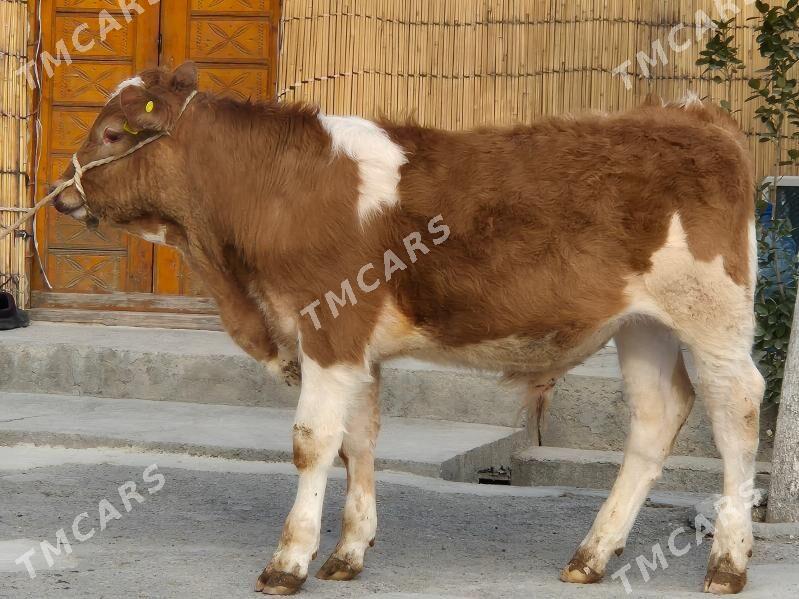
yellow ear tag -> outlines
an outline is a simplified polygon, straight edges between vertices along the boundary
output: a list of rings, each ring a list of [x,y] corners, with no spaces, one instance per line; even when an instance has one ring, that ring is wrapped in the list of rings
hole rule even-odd
[[[138,135],[140,131],[134,130],[128,125],[127,121],[126,120],[123,125],[123,130],[133,135]]]
[[[148,101],[145,106],[145,112],[147,113],[151,113],[154,109],[154,102],[152,101]]]

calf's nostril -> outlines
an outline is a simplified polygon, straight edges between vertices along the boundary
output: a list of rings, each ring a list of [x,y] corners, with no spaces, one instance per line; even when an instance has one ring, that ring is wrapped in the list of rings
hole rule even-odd
[[[60,197],[56,197],[53,202],[53,206],[59,213],[66,214],[70,212],[70,210],[63,202]]]

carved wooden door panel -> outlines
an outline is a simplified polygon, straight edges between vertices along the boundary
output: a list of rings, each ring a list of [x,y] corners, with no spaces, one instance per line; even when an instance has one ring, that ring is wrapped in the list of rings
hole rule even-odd
[[[42,77],[42,159],[38,171],[39,181],[53,181],[63,170],[94,119],[118,83],[142,69],[160,64],[173,67],[190,58],[199,64],[200,89],[227,94],[240,99],[264,100],[273,95],[273,76],[276,57],[279,0],[164,0],[152,7],[147,0],[138,1],[144,12],[127,21],[118,0],[41,0],[43,49],[56,57],[60,39],[69,51],[71,64],[64,62]],[[41,254],[52,288],[48,290],[38,269],[34,273],[34,307],[42,309],[60,308],[98,310],[160,311],[208,313],[209,307],[200,285],[176,251],[151,244],[104,226],[92,232],[49,207],[39,218],[37,230]],[[101,36],[100,26],[102,15],[106,29]],[[79,44],[86,51],[75,51]],[[158,299],[166,295],[179,297]]]
[[[161,63],[173,68],[188,59],[199,63],[200,89],[228,95],[240,99],[266,100],[273,95],[274,62],[277,48],[278,0],[176,0],[165,2],[161,25],[163,40]],[[201,294],[201,289],[177,251],[169,248],[156,247],[154,292],[187,295]]]

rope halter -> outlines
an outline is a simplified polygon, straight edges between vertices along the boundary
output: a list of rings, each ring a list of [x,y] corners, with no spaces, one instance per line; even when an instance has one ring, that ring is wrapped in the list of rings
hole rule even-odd
[[[82,178],[86,171],[126,157],[146,145],[169,134],[171,130],[160,132],[138,143],[122,154],[92,161],[82,166],[77,158],[77,152],[72,155],[71,162],[75,172],[72,178],[61,183],[52,191],[36,203],[34,207],[28,210],[15,222],[7,228],[0,225],[0,239],[4,238],[23,225],[36,214],[39,209],[50,202],[69,186],[74,186],[83,202],[78,208],[84,207],[91,216],[82,182]],[[195,89],[186,98],[171,129],[174,128],[191,101],[199,93]]]
[[[87,204],[87,200],[82,183],[82,175],[88,170],[123,158],[133,153],[142,147],[162,137],[170,135],[171,130],[166,131],[162,131],[138,143],[125,152],[121,154],[100,159],[90,162],[83,166],[80,163],[76,152],[72,155],[71,162],[75,172],[71,181],[83,202],[80,207],[84,207],[91,216],[91,212]],[[177,117],[171,128],[174,129],[188,105],[198,92],[194,90],[187,97],[182,105]],[[54,192],[53,197],[59,195]]]

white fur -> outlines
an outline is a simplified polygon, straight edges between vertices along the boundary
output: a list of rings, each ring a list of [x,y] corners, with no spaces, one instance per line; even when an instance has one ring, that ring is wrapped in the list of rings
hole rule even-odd
[[[739,492],[752,478],[758,431],[746,422],[762,395],[762,381],[749,355],[753,332],[751,283],[739,286],[726,273],[721,255],[709,261],[698,261],[691,252],[679,213],[672,216],[666,243],[651,256],[652,269],[630,278],[626,290],[630,303],[624,315],[626,322],[616,337],[626,394],[631,406],[631,427],[623,464],[610,496],[600,511],[591,530],[581,546],[589,559],[588,566],[601,574],[614,550],[623,547],[636,515],[651,485],[659,475],[674,438],[691,409],[693,395],[684,378],[684,371],[675,375],[683,380],[682,389],[674,377],[680,350],[678,337],[691,348],[698,375],[699,389],[711,417],[716,443],[724,459],[725,518],[718,521],[712,554],[716,559],[728,555],[738,570],[743,571],[751,545],[750,502]],[[641,319],[641,316],[653,317],[665,326]],[[581,576],[569,573],[570,580],[580,582]],[[750,252],[756,252],[750,240]]]
[[[670,331],[657,323],[632,321],[620,329],[615,337],[625,390],[625,396],[630,406],[631,424],[623,463],[610,495],[598,514],[590,531],[581,545],[589,559],[588,566],[599,572],[603,572],[614,551],[624,547],[639,510],[655,480],[659,477],[675,436],[687,417],[693,404],[693,395],[674,385],[675,368],[682,369],[679,342]]]
[[[385,209],[396,205],[399,201],[397,190],[400,179],[399,169],[407,160],[402,149],[390,139],[386,131],[374,123],[359,117],[328,116],[319,114],[319,120],[332,139],[333,152],[343,152],[357,163],[361,181],[359,186],[358,217],[363,222],[372,214],[380,213]]]
[[[346,423],[346,430],[341,449],[346,458],[345,464],[347,469],[347,492],[345,504],[341,538],[335,549],[334,556],[346,562],[357,571],[363,568],[365,552],[375,538],[377,530],[377,512],[374,481],[374,451],[380,426],[379,387],[379,380],[374,380],[369,387],[369,392],[354,398]]]
[[[630,278],[626,290],[631,303],[625,313],[652,316],[679,332],[683,341],[689,345],[710,344],[720,357],[732,359],[748,354],[754,331],[751,289],[742,288],[726,274],[721,254],[710,261],[698,261],[691,253],[679,213],[672,216],[666,244],[651,257],[653,266],[649,272]],[[750,252],[755,250],[750,244]]]
[[[308,440],[313,443],[313,464],[299,472],[298,490],[295,502],[285,524],[285,530],[290,530],[291,543],[279,546],[272,559],[271,565],[275,570],[294,573],[304,577],[307,573],[309,563],[319,544],[322,509],[328,472],[342,443],[349,409],[354,399],[367,393],[373,380],[366,366],[336,365],[324,368],[306,355],[301,355],[302,385],[294,425],[308,432]]]
[[[166,226],[161,225],[157,233],[148,232],[144,232],[140,233],[140,237],[146,241],[156,244],[164,245],[168,245],[166,242],[166,236],[167,230]]]
[[[121,93],[122,90],[128,87],[136,86],[139,87],[144,87],[144,83],[141,77],[137,76],[125,80],[120,83],[115,90],[110,96],[109,101]]]
[[[84,220],[88,218],[88,211],[84,205],[82,205],[68,214],[70,217],[77,220]]]
[[[701,97],[694,91],[688,90],[684,95],[678,103],[679,106],[685,108],[695,105],[701,105],[702,103]]]

